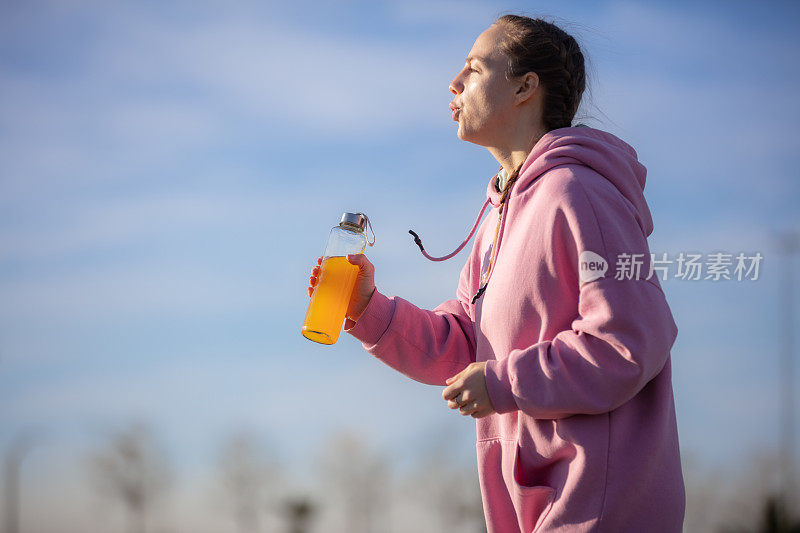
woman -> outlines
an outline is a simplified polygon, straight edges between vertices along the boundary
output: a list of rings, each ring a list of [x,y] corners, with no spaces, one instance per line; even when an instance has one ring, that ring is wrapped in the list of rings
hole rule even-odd
[[[458,122],[458,138],[487,147],[503,169],[489,181],[484,209],[491,204],[490,214],[480,226],[471,254],[461,272],[456,298],[425,311],[398,297],[387,297],[375,289],[373,266],[362,253],[347,258],[360,269],[344,329],[362,342],[366,350],[402,373],[425,384],[446,385],[442,395],[451,408],[476,419],[479,481],[489,533],[545,531],[680,532],[683,523],[685,498],[671,380],[670,351],[678,331],[656,275],[651,275],[647,238],[654,226],[643,193],[646,172],[634,149],[610,133],[587,127],[570,127],[585,86],[584,59],[576,40],[554,25],[538,19],[509,15],[499,18],[476,39],[465,65],[451,84],[453,119]],[[312,294],[320,269],[313,268],[308,294]]]

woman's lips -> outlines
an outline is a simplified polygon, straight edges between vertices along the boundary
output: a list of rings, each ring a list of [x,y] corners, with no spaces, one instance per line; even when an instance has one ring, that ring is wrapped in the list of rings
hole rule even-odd
[[[455,121],[459,120],[458,119],[457,117],[460,110],[458,109],[456,109],[452,111],[452,119]]]
[[[452,102],[449,105],[449,106],[452,112],[452,117],[455,122],[457,120],[457,116],[460,110],[460,108],[455,106]]]

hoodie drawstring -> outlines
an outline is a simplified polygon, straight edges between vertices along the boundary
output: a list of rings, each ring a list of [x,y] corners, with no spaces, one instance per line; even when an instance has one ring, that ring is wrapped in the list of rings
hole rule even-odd
[[[506,219],[506,213],[508,209],[508,197],[517,179],[522,165],[516,171],[510,178],[506,186],[508,190],[501,201],[497,224],[495,231],[492,247],[492,252],[489,264],[479,289],[471,300],[472,305],[476,302],[486,290],[492,273],[497,254],[498,243],[501,241]],[[482,208],[469,234],[457,249],[445,256],[439,257],[432,257],[425,251],[420,238],[413,230],[409,230],[409,232],[425,257],[433,261],[441,261],[446,260],[454,256],[462,250],[473,236],[487,207],[491,204],[491,200],[487,199]]]
[[[467,244],[474,234],[486,209],[490,203],[490,199],[487,199],[482,208],[469,234],[460,246],[459,246],[450,254],[440,257],[432,257],[425,251],[420,238],[413,230],[409,230],[409,232],[414,238],[415,243],[418,245],[423,255],[428,259],[432,261],[444,261],[458,254]]]
[[[489,266],[486,270],[486,274],[484,274],[484,278],[486,278],[481,286],[472,298],[472,303],[475,304],[486,289],[494,271],[494,263],[497,258],[497,248],[498,242],[503,240],[503,231],[506,227],[506,214],[508,210],[508,199],[506,199],[504,209],[500,210],[499,218],[497,221],[497,225],[494,230],[494,241],[492,241],[492,256],[489,260]]]

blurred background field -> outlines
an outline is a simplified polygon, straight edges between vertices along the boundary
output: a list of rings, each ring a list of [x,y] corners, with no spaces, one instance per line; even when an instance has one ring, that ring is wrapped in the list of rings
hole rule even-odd
[[[474,421],[448,410],[440,389],[411,381],[371,357],[347,334],[331,347],[313,344],[300,336],[309,271],[343,211],[365,211],[374,223],[377,244],[368,250],[379,289],[430,309],[453,296],[466,252],[445,263],[430,263],[420,255],[407,230],[418,230],[431,254],[445,254],[460,243],[482,204],[488,178],[498,169],[486,149],[458,141],[450,115],[448,87],[478,34],[506,11],[546,17],[577,37],[589,62],[589,88],[576,120],[614,133],[633,146],[649,172],[645,191],[656,225],[649,244],[655,254],[762,254],[758,279],[680,279],[673,268],[662,283],[680,330],[671,358],[687,499],[686,531],[789,531],[769,518],[769,497],[784,493],[797,511],[797,379],[797,258],[785,237],[799,232],[799,6],[789,2],[523,2],[455,1],[321,2],[128,2],[7,0],[0,2],[0,454],[3,458],[2,526],[6,532],[435,532],[484,530],[475,466]]]

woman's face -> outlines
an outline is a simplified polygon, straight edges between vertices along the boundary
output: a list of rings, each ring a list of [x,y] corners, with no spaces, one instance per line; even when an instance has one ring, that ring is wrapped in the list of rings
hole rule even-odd
[[[464,67],[453,80],[450,85],[450,90],[455,96],[450,105],[453,115],[453,119],[459,123],[458,135],[460,139],[484,146],[498,146],[502,144],[502,139],[507,137],[511,126],[515,100],[514,95],[516,85],[506,79],[505,74],[508,63],[508,57],[500,51],[502,28],[493,25],[478,36],[468,56]]]

